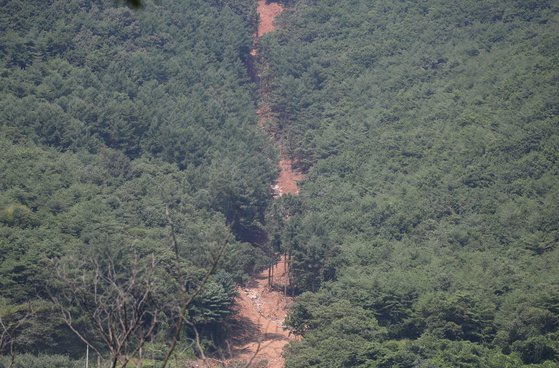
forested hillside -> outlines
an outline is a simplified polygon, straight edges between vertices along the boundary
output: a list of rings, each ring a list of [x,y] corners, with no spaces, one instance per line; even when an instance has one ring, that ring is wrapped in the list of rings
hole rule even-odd
[[[257,19],[253,0],[143,1],[143,9],[133,10],[113,1],[65,0],[39,1],[4,0],[0,18],[0,319],[1,324],[0,365],[9,365],[11,350],[16,354],[16,367],[65,367],[84,355],[88,340],[93,363],[98,352],[105,358],[123,360],[143,344],[144,357],[162,360],[170,347],[185,299],[192,298],[177,351],[185,357],[198,353],[192,339],[198,334],[209,351],[227,338],[235,294],[235,282],[242,282],[269,261],[263,244],[253,243],[263,238],[265,211],[272,197],[270,186],[277,174],[276,155],[265,136],[257,126],[254,87],[247,77],[246,64]],[[137,323],[125,344],[117,347],[118,328],[125,332]],[[205,276],[215,265],[218,269],[205,281]],[[69,357],[43,355],[63,354]]]
[[[262,39],[262,54],[269,67],[265,76],[275,121],[274,130],[308,176],[294,205],[295,211],[283,233],[283,246],[293,252],[292,278],[300,294],[287,322],[289,328],[303,339],[289,344],[286,368],[326,367],[556,367],[559,361],[559,105],[558,101],[559,61],[558,2],[549,0],[472,1],[302,0],[290,2],[281,19],[279,31]]]
[[[289,253],[289,290],[297,297],[285,324],[295,336],[285,351],[287,368],[327,367],[429,367],[446,368],[557,367],[559,358],[559,4],[553,0],[398,0],[286,0],[276,30],[258,39],[258,87],[247,75],[257,18],[254,0],[146,0],[138,10],[110,0],[4,0],[0,11],[0,367],[82,367],[87,344],[91,366],[139,366],[181,366],[191,359],[225,349],[234,329],[236,285],[271,263],[271,248]],[[258,126],[255,104],[259,90],[265,92],[266,127],[305,176],[299,195],[273,200],[271,186],[278,172],[274,144]]]

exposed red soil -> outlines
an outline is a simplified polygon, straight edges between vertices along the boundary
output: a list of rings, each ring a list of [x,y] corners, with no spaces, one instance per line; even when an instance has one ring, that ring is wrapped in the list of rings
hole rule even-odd
[[[280,368],[284,367],[283,349],[290,339],[289,332],[282,327],[292,298],[287,297],[284,293],[284,288],[288,283],[288,273],[286,261],[282,256],[280,260],[273,268],[273,277],[270,285],[268,270],[263,271],[255,277],[244,287],[238,287],[239,296],[237,300],[239,331],[231,347],[231,353],[235,360],[252,361],[254,367]],[[286,194],[297,195],[299,191],[297,182],[303,179],[303,175],[293,170],[292,162],[281,152],[280,163],[280,174],[273,188],[277,197]],[[254,47],[251,53],[255,58],[257,51],[258,38],[267,33],[275,30],[274,18],[282,12],[283,8],[280,4],[263,0],[258,0],[257,8],[260,19],[258,29],[254,37]],[[260,88],[261,100],[257,113],[259,117],[259,124],[264,130],[271,116],[265,89]]]
[[[299,193],[298,182],[304,179],[304,175],[298,172],[293,169],[293,162],[284,153],[280,148],[281,155],[279,164],[280,174],[273,188],[275,196],[281,196],[287,194],[296,195]],[[257,31],[254,37],[254,47],[251,53],[255,58],[257,52],[257,45],[259,37],[276,29],[275,18],[284,10],[281,4],[264,0],[258,0],[257,9],[259,16],[259,23]],[[259,117],[259,124],[263,129],[267,129],[267,124],[271,117],[271,113],[266,98],[266,91],[261,87],[261,101],[257,113]]]
[[[256,36],[259,37],[267,33],[275,30],[275,18],[284,10],[281,4],[273,2],[267,2],[267,0],[257,0],[257,11],[260,18]]]
[[[235,332],[229,346],[228,359],[222,360],[210,359],[206,361],[198,360],[192,367],[220,367],[223,363],[242,362],[252,362],[251,367],[283,368],[284,364],[283,349],[291,339],[296,339],[283,326],[288,310],[293,298],[285,295],[289,284],[288,265],[283,255],[273,267],[273,276],[269,282],[269,270],[266,269],[252,279],[246,286],[237,288],[236,308],[237,312]],[[292,161],[284,153],[280,146],[280,174],[273,188],[275,195],[280,196],[287,194],[295,195],[299,193],[298,182],[304,179],[304,174],[293,170]],[[260,19],[258,28],[253,37],[254,46],[250,53],[255,58],[257,54],[258,39],[263,35],[276,29],[274,22],[276,17],[282,12],[283,8],[281,4],[264,0],[257,0],[257,9]],[[260,128],[267,130],[267,123],[271,118],[271,114],[267,99],[266,89],[260,88],[260,102],[257,112]],[[251,60],[248,67],[250,73],[257,73]],[[253,81],[258,79],[253,76]]]
[[[279,163],[280,167],[280,174],[278,178],[276,183],[273,188],[277,196],[281,196],[285,194],[298,195],[299,193],[298,182],[304,179],[304,175],[302,173],[298,172],[293,169],[293,161],[283,156]]]
[[[299,195],[299,190],[298,183],[305,178],[304,174],[294,169],[293,161],[282,151],[284,150],[280,148],[280,157],[279,166],[280,172],[278,177],[272,188],[276,197],[280,197],[286,194],[295,195]],[[263,129],[267,130],[267,124],[270,118],[270,113],[269,109],[266,105],[262,104],[257,111],[259,118],[259,124]]]
[[[283,349],[290,339],[289,332],[282,327],[292,298],[284,296],[283,288],[287,282],[287,272],[284,257],[274,266],[274,277],[271,287],[268,283],[268,269],[263,271],[244,287],[238,287],[239,296],[237,300],[238,320],[242,325],[240,329],[241,333],[235,338],[231,351],[235,360],[252,361],[254,367],[282,368],[284,364]]]

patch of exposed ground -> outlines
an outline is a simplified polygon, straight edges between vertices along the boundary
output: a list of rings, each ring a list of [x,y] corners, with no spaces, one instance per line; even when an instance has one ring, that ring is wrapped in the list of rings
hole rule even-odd
[[[293,162],[287,157],[280,146],[280,163],[279,161],[280,174],[273,188],[276,196],[281,196],[287,194],[296,195],[299,193],[298,182],[304,179],[303,174],[293,169]],[[259,16],[259,23],[257,31],[254,37],[254,46],[251,52],[252,56],[256,57],[257,53],[258,39],[265,34],[276,30],[275,20],[278,15],[284,10],[281,4],[264,0],[257,0],[257,9]],[[267,92],[261,85],[260,90],[260,102],[257,111],[259,118],[259,124],[263,129],[267,130],[267,126],[271,116],[271,112],[267,100]],[[253,73],[256,71],[250,71]]]
[[[284,293],[284,288],[288,283],[288,271],[286,261],[282,256],[280,260],[273,268],[273,276],[270,283],[269,278],[269,270],[265,270],[255,277],[244,287],[238,287],[239,295],[237,299],[237,304],[239,331],[231,346],[232,357],[236,360],[252,361],[254,367],[280,368],[284,367],[283,349],[290,339],[289,332],[282,327],[292,298],[287,297]],[[303,180],[303,175],[293,170],[292,162],[280,148],[281,155],[279,164],[280,168],[280,174],[273,188],[276,196],[287,194],[298,195],[298,181]],[[258,0],[259,27],[254,37],[254,47],[251,53],[256,58],[258,40],[262,35],[275,30],[275,18],[284,10],[280,4],[263,0]],[[266,90],[260,88],[260,104],[257,111],[259,118],[259,124],[264,130],[271,116],[267,101]]]
[[[282,327],[292,298],[284,296],[283,287],[287,282],[287,269],[283,257],[274,267],[274,277],[271,287],[268,282],[268,269],[264,271],[254,278],[244,287],[238,287],[239,296],[237,299],[238,321],[240,325],[240,334],[233,340],[231,351],[235,360],[252,361],[254,367],[282,368],[284,364],[283,349],[290,339],[289,332]]]
[[[257,11],[260,17],[257,32],[257,37],[261,36],[276,29],[275,24],[275,20],[278,15],[284,10],[281,4],[274,2],[269,2],[266,0],[257,0]]]

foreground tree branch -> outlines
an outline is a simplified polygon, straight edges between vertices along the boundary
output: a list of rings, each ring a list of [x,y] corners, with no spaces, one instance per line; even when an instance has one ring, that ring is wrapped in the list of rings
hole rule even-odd
[[[193,293],[189,294],[187,289],[181,264],[181,258],[179,250],[179,246],[176,235],[175,225],[171,218],[168,206],[166,208],[166,218],[171,232],[171,236],[175,259],[175,264],[177,275],[177,281],[179,284],[179,291],[182,295],[182,304],[179,308],[178,321],[175,327],[175,332],[169,349],[160,368],[165,368],[167,365],[175,349],[185,322],[187,317],[188,310],[193,301],[202,291],[209,278],[215,271],[221,259],[230,240],[231,235],[229,234],[218,249],[218,253],[213,258],[211,266],[208,271],[204,274],[202,280]]]
[[[137,255],[131,259],[117,260],[111,257],[100,259],[98,255],[80,258],[76,256],[70,257],[60,262],[56,268],[56,275],[60,286],[56,292],[51,294],[51,299],[59,311],[62,319],[70,329],[88,346],[99,355],[102,355],[99,344],[109,351],[111,367],[115,368],[119,362],[121,367],[126,367],[131,358],[135,356],[147,340],[151,337],[158,322],[159,305],[153,297],[158,292],[155,277],[158,264],[153,254],[141,261]],[[91,329],[93,333],[84,333],[84,328],[75,322],[80,317],[85,317],[88,325],[86,331]]]
[[[14,320],[9,321],[4,315],[0,315],[0,353],[4,352],[7,348],[9,350],[10,362],[9,366],[6,368],[11,368],[15,362],[15,357],[14,344],[16,341],[16,335],[24,323],[32,316],[33,312],[31,308],[28,310],[24,311],[24,313],[20,315]]]

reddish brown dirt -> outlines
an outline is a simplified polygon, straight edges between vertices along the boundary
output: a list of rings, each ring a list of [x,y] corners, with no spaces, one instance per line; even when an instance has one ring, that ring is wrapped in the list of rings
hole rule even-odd
[[[280,168],[280,174],[273,188],[275,196],[281,196],[287,194],[296,195],[299,193],[298,182],[304,179],[303,174],[294,170],[292,161],[280,149],[281,155],[279,164]],[[259,37],[276,29],[275,18],[284,10],[281,4],[276,3],[265,0],[258,0],[257,9],[260,21],[258,27],[257,32],[254,36],[254,47],[251,53],[254,57],[257,53],[257,45]],[[266,91],[262,88],[260,92],[261,94],[261,102],[257,112],[259,119],[259,124],[263,129],[267,129],[267,122],[270,120],[271,114],[267,101]]]
[[[257,9],[260,19],[256,36],[259,37],[267,33],[275,30],[275,18],[284,10],[281,4],[273,2],[267,2],[267,0],[257,0]]]
[[[274,267],[274,276],[272,286],[268,286],[268,269],[264,270],[243,288],[238,288],[239,295],[237,299],[238,317],[242,332],[233,343],[231,352],[235,360],[252,361],[254,367],[282,368],[284,363],[282,354],[283,349],[290,339],[288,331],[283,328],[283,323],[287,314],[287,311],[292,299],[283,295],[283,287],[287,282],[287,274],[283,257]]]
[[[280,368],[284,367],[283,349],[290,339],[289,332],[282,327],[292,298],[285,296],[283,291],[288,282],[287,266],[283,257],[279,261],[273,268],[273,278],[270,286],[268,278],[269,274],[267,268],[255,277],[243,288],[238,288],[239,295],[237,299],[239,333],[231,347],[231,353],[235,360],[252,361],[254,366],[265,366],[269,368]],[[280,175],[273,188],[277,197],[286,194],[297,195],[299,191],[297,182],[303,179],[303,175],[293,170],[292,163],[281,151],[280,163]],[[263,0],[258,0],[258,10],[260,21],[257,32],[254,36],[254,47],[251,53],[254,57],[257,53],[257,45],[259,37],[275,29],[274,19],[284,10],[280,4]],[[261,102],[257,111],[260,126],[265,129],[271,115],[265,90],[260,88]]]
[[[299,194],[299,189],[297,183],[304,179],[304,175],[301,173],[293,170],[293,161],[285,157],[280,160],[280,174],[278,178],[276,183],[273,188],[277,196],[281,196],[286,194],[297,195]]]

